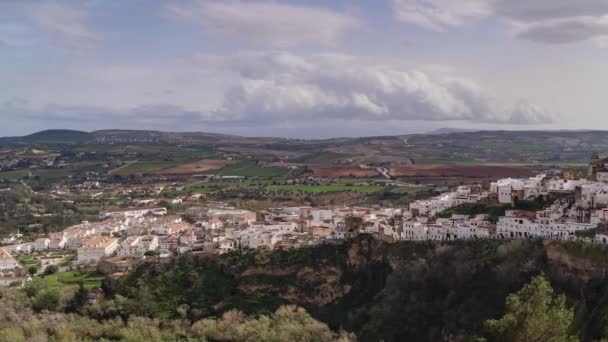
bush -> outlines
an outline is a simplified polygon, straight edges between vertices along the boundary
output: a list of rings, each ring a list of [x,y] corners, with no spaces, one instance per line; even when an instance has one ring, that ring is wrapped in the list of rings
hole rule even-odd
[[[55,265],[50,265],[46,267],[43,274],[46,276],[54,274],[58,272],[59,270],[57,266]]]

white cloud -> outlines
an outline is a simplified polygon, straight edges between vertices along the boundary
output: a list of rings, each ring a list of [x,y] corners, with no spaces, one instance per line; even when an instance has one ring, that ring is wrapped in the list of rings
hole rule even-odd
[[[529,105],[506,106],[490,96],[472,80],[445,75],[432,74],[424,71],[404,69],[398,65],[369,63],[352,56],[328,55],[299,56],[285,53],[243,55],[230,64],[239,71],[242,78],[240,84],[228,90],[222,107],[217,112],[223,119],[255,121],[261,122],[347,118],[363,120],[401,120],[441,121],[454,120],[493,123],[535,124],[552,122],[552,117],[539,108]]]
[[[83,8],[72,7],[58,2],[47,2],[26,0],[18,1],[7,0],[6,2],[0,4],[0,11],[7,21],[19,21],[19,26],[24,27],[27,25],[43,31],[54,45],[64,48],[78,50],[89,47],[92,44],[103,39],[103,34],[91,28],[88,23],[89,13]],[[28,37],[20,37],[19,42],[24,41],[33,40],[31,32]]]
[[[559,44],[586,40],[594,38],[608,36],[608,0],[587,0],[583,1],[563,0],[418,0],[392,0],[396,19],[432,30],[442,31],[450,27],[462,26],[474,19],[494,16],[513,26],[517,37],[542,43]]]
[[[349,15],[332,11],[324,8],[260,1],[240,1],[236,2],[214,1],[197,1],[186,4],[176,3],[168,6],[169,12],[179,18],[195,21],[201,24],[209,30],[227,34],[248,40],[254,43],[278,47],[290,47],[302,45],[333,45],[337,43],[349,32],[361,26],[357,19]]]
[[[31,122],[43,122],[57,126],[82,127],[161,127],[180,130],[199,130],[210,125],[214,127],[247,127],[252,133],[262,127],[309,125],[321,127],[329,122],[355,122],[362,127],[373,123],[377,129],[382,122],[388,129],[400,123],[408,126],[414,122],[427,122],[455,121],[496,125],[547,124],[554,119],[543,110],[526,102],[507,104],[492,96],[473,80],[456,76],[442,69],[428,70],[407,67],[399,62],[374,58],[374,60],[350,55],[329,54],[299,55],[291,53],[270,53],[254,52],[227,58],[223,62],[209,56],[202,58],[203,64],[194,63],[181,69],[134,66],[106,66],[67,73],[63,79],[48,80],[59,91],[53,92],[47,84],[41,84],[41,89],[50,89],[45,96],[23,101],[0,103],[0,117]]]
[[[488,0],[460,0],[456,1],[452,0],[393,0],[393,4],[396,18],[401,21],[418,25],[433,30],[442,31],[451,26],[458,26],[464,24],[468,19],[482,17],[489,15],[491,11]]]
[[[593,38],[597,38],[608,37],[608,16],[599,18],[593,17],[577,17],[562,19],[540,21],[542,22],[526,25],[522,25],[517,34],[518,37],[539,42],[559,44],[568,43],[585,40]]]

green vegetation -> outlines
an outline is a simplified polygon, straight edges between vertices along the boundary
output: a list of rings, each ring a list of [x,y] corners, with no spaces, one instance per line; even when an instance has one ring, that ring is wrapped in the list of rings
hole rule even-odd
[[[488,220],[493,223],[497,222],[499,217],[505,215],[505,211],[511,208],[509,205],[492,205],[490,206],[479,203],[473,204],[464,204],[444,210],[437,214],[438,217],[447,218],[451,217],[453,214],[462,215],[466,215],[473,216],[481,214],[488,214]]]
[[[34,236],[38,234],[61,230],[70,225],[78,223],[87,218],[87,214],[80,211],[80,206],[86,204],[87,200],[78,201],[78,204],[58,201],[54,198],[48,195],[34,192],[29,188],[22,186],[18,186],[9,191],[0,192],[0,235],[7,235],[15,232],[19,230],[26,235]],[[89,213],[94,216],[97,212]]]
[[[39,261],[32,255],[18,255],[16,258],[20,265],[25,266],[34,266],[39,265]]]
[[[573,325],[574,310],[566,306],[566,299],[564,295],[555,296],[554,291],[549,282],[542,276],[538,276],[516,293],[509,295],[506,300],[507,313],[499,319],[486,321],[486,327],[494,341],[514,342],[521,341],[538,341],[559,342],[578,341],[577,337],[570,332]]]
[[[289,161],[299,163],[324,164],[330,164],[340,160],[352,159],[356,156],[353,155],[340,153],[328,152],[320,152],[298,158],[294,158]]]
[[[14,170],[16,171],[12,171],[0,172],[0,179],[5,179],[11,181],[16,181],[22,179],[26,177],[30,174],[29,170]]]
[[[65,287],[78,288],[81,283],[88,289],[92,288],[99,287],[103,281],[104,277],[94,272],[67,271],[67,272],[53,273],[53,274],[36,277],[33,282],[33,286],[46,289],[51,289],[56,290]]]
[[[45,332],[52,335],[59,330],[90,338],[119,339],[131,327],[148,340],[172,338],[178,331],[182,339],[204,337],[210,340],[248,340],[239,333],[250,330],[240,323],[253,324],[262,336],[251,332],[253,341],[268,336],[289,340],[314,341],[313,336],[324,336],[322,340],[348,337],[335,334],[301,310],[289,305],[302,307],[335,331],[342,329],[355,332],[360,341],[524,341],[529,337],[544,341],[574,341],[577,336],[582,340],[595,341],[608,337],[608,271],[608,248],[580,249],[577,244],[558,242],[544,243],[539,240],[487,240],[426,243],[408,242],[386,244],[364,235],[344,244],[330,244],[293,250],[265,252],[246,251],[208,258],[187,254],[167,260],[152,258],[119,280],[105,279],[100,283],[106,298],[89,303],[86,273],[64,273],[64,282],[51,280],[59,274],[38,278],[22,291],[11,289],[0,290],[0,321],[7,337],[28,333],[13,315],[1,316],[18,300],[21,311],[38,320],[43,320],[36,312],[51,310],[58,330],[45,328]],[[115,336],[103,327],[112,323]],[[298,335],[272,335],[280,332]]]
[[[0,289],[0,342],[51,341],[122,341],[145,342],[180,341],[242,341],[246,342],[265,341],[293,341],[312,342],[339,341],[343,342],[354,341],[354,336],[342,332],[338,333],[332,332],[327,325],[315,320],[303,309],[292,306],[285,306],[278,309],[272,314],[254,317],[248,317],[237,311],[227,312],[219,318],[210,317],[194,322],[183,320],[166,321],[142,317],[132,316],[121,319],[94,319],[74,313],[54,313],[52,316],[40,310],[56,310],[63,308],[69,311],[80,302],[86,302],[86,292],[80,291],[70,293],[40,292],[30,299],[21,291],[14,289]]]
[[[272,167],[266,167],[260,166],[253,162],[243,162],[239,163],[233,164],[218,170],[213,170],[206,173],[226,176],[258,177],[278,177],[286,175],[289,171],[288,169]]]
[[[490,222],[495,223],[497,222],[500,216],[504,216],[506,211],[511,209],[531,211],[536,211],[544,209],[550,201],[541,200],[539,201],[517,201],[514,206],[508,205],[488,205],[480,203],[468,203],[447,209],[437,214],[438,217],[447,218],[451,217],[452,214],[473,216],[481,214],[487,214]]]
[[[167,161],[135,161],[125,166],[112,171],[113,174],[122,175],[140,174],[154,171],[176,166],[180,164],[184,164],[187,162]]]

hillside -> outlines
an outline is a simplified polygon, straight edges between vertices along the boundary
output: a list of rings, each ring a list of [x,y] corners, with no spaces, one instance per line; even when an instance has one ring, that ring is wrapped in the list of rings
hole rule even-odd
[[[576,330],[583,341],[607,337],[608,303],[605,290],[608,286],[608,248],[569,243],[522,240],[501,241],[490,240],[431,243],[403,242],[389,245],[365,236],[340,245],[328,245],[298,250],[224,255],[216,258],[202,259],[189,255],[180,256],[167,263],[150,262],[139,267],[117,283],[105,287],[114,296],[129,298],[122,308],[134,307],[136,312],[123,311],[121,315],[135,314],[170,319],[185,315],[194,320],[208,315],[217,316],[226,311],[236,309],[251,315],[270,313],[282,305],[293,304],[304,307],[316,318],[326,323],[333,329],[343,329],[354,332],[361,341],[465,341],[484,335],[483,321],[501,316],[505,309],[504,302],[507,295],[518,290],[535,275],[544,274],[558,293],[564,293],[576,311]]]
[[[87,132],[72,130],[47,130],[39,132],[33,134],[21,137],[10,137],[0,138],[0,146],[18,146],[41,145],[52,145],[69,144],[67,145],[76,144],[84,144],[89,142],[93,139],[93,135]]]
[[[257,158],[265,158],[278,161],[298,163],[309,163],[314,162],[356,164],[360,163],[377,164],[468,164],[497,163],[525,163],[529,164],[586,163],[592,151],[604,152],[608,146],[608,131],[500,131],[454,132],[439,134],[418,134],[414,135],[313,140],[244,137],[209,133],[118,130],[95,131],[90,133],[64,130],[49,130],[22,137],[0,138],[0,146],[57,145],[126,145],[207,147],[219,152]]]

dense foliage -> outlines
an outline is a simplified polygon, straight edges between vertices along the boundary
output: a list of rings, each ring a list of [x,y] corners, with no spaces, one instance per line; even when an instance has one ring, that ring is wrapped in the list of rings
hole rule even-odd
[[[345,244],[325,245],[288,251],[232,253],[214,257],[201,257],[188,254],[166,260],[152,257],[119,281],[107,279],[101,284],[107,297],[91,302],[88,287],[47,289],[39,286],[28,286],[19,297],[26,309],[41,313],[47,310],[58,311],[60,317],[75,321],[94,320],[100,324],[124,324],[113,330],[118,332],[135,324],[151,325],[159,334],[174,333],[172,326],[185,328],[185,336],[190,336],[195,323],[214,317],[252,316],[258,324],[265,319],[274,319],[276,310],[287,305],[302,307],[334,331],[352,331],[360,341],[466,341],[478,339],[510,341],[521,341],[522,334],[535,335],[539,330],[551,330],[552,341],[568,341],[577,336],[581,341],[595,341],[608,337],[608,248],[577,243],[545,242],[538,240],[490,240],[423,243],[415,242],[383,243],[364,235]]]
[[[17,186],[13,190],[0,192],[0,236],[6,236],[10,233],[15,233],[18,229],[23,233],[27,234],[46,233],[60,230],[70,225],[79,223],[86,216],[78,205],[58,201],[48,195],[34,192],[26,186]]]
[[[578,341],[577,337],[571,334],[570,330],[574,316],[574,310],[567,307],[565,296],[561,295],[556,297],[550,284],[543,276],[538,276],[516,293],[509,295],[506,300],[507,313],[499,319],[487,320],[486,327],[494,340],[507,342],[514,341],[536,341],[559,342]]]
[[[134,316],[123,319],[118,318],[103,320],[97,320],[76,314],[69,314],[46,311],[54,308],[37,308],[24,293],[15,289],[0,290],[0,342],[43,341],[87,341],[103,339],[108,340],[140,342],[173,341],[314,341],[322,342],[329,341],[351,341],[353,337],[345,333],[338,334],[331,331],[326,325],[315,320],[303,309],[292,306],[282,306],[272,314],[256,317],[248,317],[237,311],[228,311],[219,318],[208,318],[196,321],[178,319],[170,321]]]

